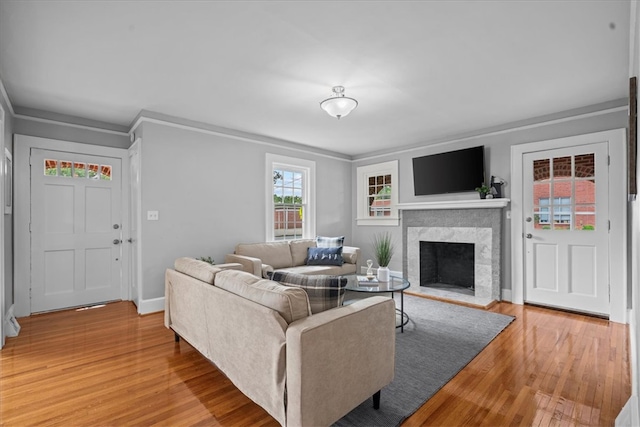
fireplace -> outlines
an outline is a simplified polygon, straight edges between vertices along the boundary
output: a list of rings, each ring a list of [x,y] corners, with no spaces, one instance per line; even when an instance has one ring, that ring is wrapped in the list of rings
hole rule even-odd
[[[474,244],[470,243],[420,241],[420,286],[430,287],[440,289],[442,288],[475,296],[475,274],[474,267],[475,263]]]
[[[403,245],[403,274],[411,283],[410,291],[476,305],[486,306],[494,301],[500,301],[502,207],[417,209],[402,209]],[[433,263],[446,266],[455,271],[433,273],[428,266]]]

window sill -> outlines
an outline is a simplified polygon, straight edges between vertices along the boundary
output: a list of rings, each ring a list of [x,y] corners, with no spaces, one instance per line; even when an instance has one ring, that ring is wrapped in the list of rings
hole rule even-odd
[[[399,226],[399,218],[386,217],[384,218],[356,218],[356,222],[358,226]]]

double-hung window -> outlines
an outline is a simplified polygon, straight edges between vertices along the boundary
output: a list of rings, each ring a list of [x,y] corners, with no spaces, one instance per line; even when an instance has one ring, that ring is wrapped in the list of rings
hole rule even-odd
[[[267,222],[266,226],[267,234],[266,241],[290,240],[315,237],[315,162],[301,159],[267,154],[266,176],[267,186]]]
[[[398,161],[391,161],[383,163],[359,167],[357,169],[357,225],[398,225],[399,221],[397,205],[398,203]]]

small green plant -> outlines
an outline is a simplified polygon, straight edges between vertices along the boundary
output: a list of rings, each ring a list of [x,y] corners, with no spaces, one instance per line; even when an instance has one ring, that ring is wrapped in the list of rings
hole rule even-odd
[[[206,262],[213,265],[215,264],[215,260],[212,257],[208,256],[209,257],[202,257],[198,258],[198,260]]]
[[[374,255],[380,267],[388,267],[395,250],[395,248],[390,232],[385,232],[383,233],[375,234],[373,237],[373,247]]]
[[[483,184],[480,186],[475,188],[475,192],[476,190],[478,193],[486,195],[487,194],[491,193],[491,188],[484,184]]]

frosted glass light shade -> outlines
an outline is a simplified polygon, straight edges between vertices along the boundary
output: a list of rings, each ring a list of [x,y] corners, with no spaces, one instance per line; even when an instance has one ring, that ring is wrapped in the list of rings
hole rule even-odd
[[[358,103],[355,99],[344,96],[344,87],[340,86],[333,87],[334,96],[325,100],[320,103],[321,108],[331,116],[339,119],[346,116],[357,107]]]

